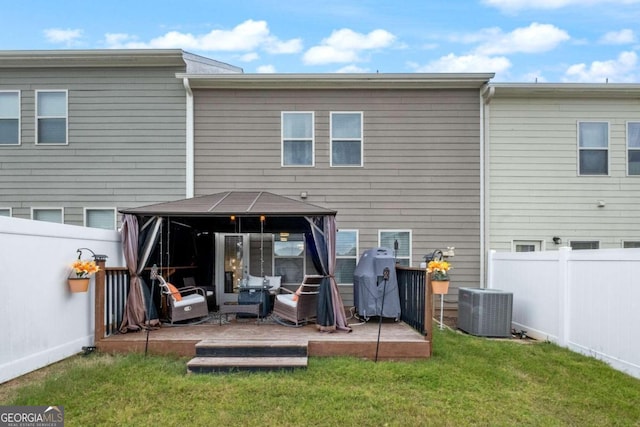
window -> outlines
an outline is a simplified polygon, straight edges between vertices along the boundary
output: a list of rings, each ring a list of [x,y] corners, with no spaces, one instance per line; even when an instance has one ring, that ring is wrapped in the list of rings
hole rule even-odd
[[[342,112],[331,113],[331,166],[363,166],[363,135],[362,113]]]
[[[282,112],[282,166],[314,166],[314,112]]]
[[[0,208],[0,216],[10,217],[12,216],[12,212],[11,208]]]
[[[63,208],[32,208],[32,219],[34,220],[51,222],[58,223],[63,223]]]
[[[599,242],[597,241],[571,241],[570,243],[570,247],[574,250],[599,249]]]
[[[305,267],[305,249],[304,234],[299,234],[279,233],[274,236],[274,247],[273,251],[274,257],[274,275],[282,276],[282,283],[301,283],[304,277]]]
[[[353,284],[354,271],[356,267],[358,254],[358,230],[339,230],[336,236],[336,263],[335,276],[337,284]]]
[[[628,175],[640,175],[640,122],[627,122],[627,147],[628,151],[627,155],[628,163]]]
[[[624,241],[623,244],[623,248],[640,248],[640,241]]]
[[[609,124],[606,122],[578,122],[579,156],[579,175],[608,175],[608,152]]]
[[[529,252],[540,251],[542,247],[542,242],[534,240],[535,241],[513,241],[513,250],[516,252]]]
[[[0,146],[5,145],[20,145],[20,91],[0,91]]]
[[[112,230],[116,229],[116,216],[115,209],[91,209],[87,208],[85,211],[85,217],[84,221],[86,227],[98,228]]]
[[[36,91],[36,123],[36,144],[67,144],[67,91],[42,91]]]
[[[404,266],[411,266],[412,252],[412,238],[410,230],[381,230],[379,233],[379,246],[393,250],[397,263]]]

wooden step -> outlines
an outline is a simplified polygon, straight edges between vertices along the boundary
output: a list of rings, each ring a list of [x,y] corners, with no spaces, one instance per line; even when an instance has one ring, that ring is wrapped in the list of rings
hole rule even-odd
[[[265,340],[203,340],[196,344],[196,357],[235,357],[240,358],[263,357],[306,357],[308,354],[308,346],[306,342],[284,342]]]
[[[300,369],[307,369],[308,357],[209,357],[196,357],[188,362],[187,366],[188,372],[193,373],[241,372],[242,371],[256,372],[289,370]]]

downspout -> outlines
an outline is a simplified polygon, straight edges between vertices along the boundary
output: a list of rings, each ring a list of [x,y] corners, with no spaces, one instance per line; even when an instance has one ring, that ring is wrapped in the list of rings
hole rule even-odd
[[[480,213],[480,250],[481,254],[480,277],[480,288],[486,288],[486,267],[487,263],[486,242],[486,236],[489,235],[489,212],[487,204],[487,194],[489,190],[486,177],[488,166],[484,163],[488,161],[489,156],[488,152],[489,148],[486,144],[485,135],[485,108],[488,114],[488,106],[495,92],[495,88],[486,84],[480,89],[480,184],[480,202],[481,206]]]
[[[189,78],[183,78],[183,82],[186,92],[186,162],[185,166],[186,192],[186,198],[194,198],[194,106],[193,93],[189,83]]]

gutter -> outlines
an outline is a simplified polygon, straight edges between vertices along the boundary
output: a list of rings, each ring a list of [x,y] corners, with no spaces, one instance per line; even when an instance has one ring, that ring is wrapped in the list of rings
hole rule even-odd
[[[486,236],[485,233],[485,158],[485,134],[484,123],[485,97],[486,87],[480,89],[479,93],[480,119],[480,203],[480,246],[481,261],[480,268],[480,288],[485,288],[485,266],[486,262],[485,249],[486,246],[485,241]]]
[[[183,77],[183,83],[186,93],[186,156],[185,175],[186,185],[185,194],[186,198],[194,198],[194,179],[195,174],[194,159],[194,103],[193,94],[188,77]]]

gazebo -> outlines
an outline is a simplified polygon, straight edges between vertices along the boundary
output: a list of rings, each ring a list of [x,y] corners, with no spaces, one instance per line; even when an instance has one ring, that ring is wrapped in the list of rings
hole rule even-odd
[[[143,329],[146,323],[158,323],[153,305],[145,310],[145,301],[149,294],[149,289],[143,278],[143,272],[153,264],[176,268],[174,260],[181,264],[190,263],[190,251],[193,247],[190,237],[196,235],[220,233],[258,233],[263,234],[286,233],[300,233],[304,235],[308,254],[317,272],[324,276],[320,289],[317,311],[317,324],[320,331],[350,330],[345,316],[343,303],[335,279],[336,211],[268,192],[252,191],[230,191],[209,195],[121,210],[123,217],[122,238],[125,257],[131,278],[129,294],[120,331],[125,332]]]

